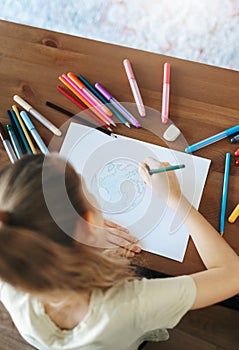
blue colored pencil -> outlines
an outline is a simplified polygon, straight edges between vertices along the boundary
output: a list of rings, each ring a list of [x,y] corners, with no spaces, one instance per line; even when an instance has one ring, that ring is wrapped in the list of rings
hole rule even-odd
[[[228,190],[229,175],[230,167],[230,157],[231,157],[230,153],[226,153],[225,161],[224,178],[222,194],[221,208],[220,221],[220,226],[219,231],[222,236],[224,233],[225,218],[226,210],[226,206]]]

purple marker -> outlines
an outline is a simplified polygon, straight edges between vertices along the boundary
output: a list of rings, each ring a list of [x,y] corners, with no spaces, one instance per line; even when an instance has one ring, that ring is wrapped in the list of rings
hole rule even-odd
[[[122,105],[99,83],[97,83],[96,82],[95,87],[107,100],[107,101],[111,103],[113,107],[119,111],[131,124],[138,128],[141,126],[137,119]]]

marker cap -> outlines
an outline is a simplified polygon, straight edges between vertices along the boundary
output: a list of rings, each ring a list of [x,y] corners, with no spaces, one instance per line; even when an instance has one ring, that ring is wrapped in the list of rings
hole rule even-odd
[[[165,63],[164,66],[164,70],[163,83],[170,84],[170,65],[169,63]]]
[[[109,100],[113,97],[112,96],[100,83],[96,83],[95,86],[98,91],[109,101],[111,101]]]
[[[34,129],[34,126],[31,121],[29,117],[25,111],[21,111],[20,114],[24,122],[29,130]]]
[[[135,79],[133,71],[131,65],[130,61],[127,59],[126,58],[123,62],[126,72],[128,79]]]
[[[67,76],[81,89],[82,89],[86,86],[71,72],[70,72],[66,74],[68,75]]]
[[[32,106],[25,101],[19,96],[18,95],[14,95],[13,98],[14,101],[16,102],[23,108],[29,112],[30,110],[31,108],[32,110]]]

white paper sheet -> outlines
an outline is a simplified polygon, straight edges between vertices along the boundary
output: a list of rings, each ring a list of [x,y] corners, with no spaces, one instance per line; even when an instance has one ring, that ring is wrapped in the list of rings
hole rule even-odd
[[[59,153],[66,158],[84,178],[88,189],[95,195],[106,218],[128,228],[132,234],[140,239],[140,245],[144,250],[182,262],[184,257],[189,237],[189,233],[183,224],[158,196],[154,195],[148,187],[144,185],[138,173],[138,162],[143,162],[146,157],[150,156],[162,161],[166,161],[172,164],[185,164],[185,168],[176,172],[182,191],[196,209],[199,205],[210,164],[210,160],[136,140],[121,136],[114,138],[98,131],[75,123],[71,123]]]

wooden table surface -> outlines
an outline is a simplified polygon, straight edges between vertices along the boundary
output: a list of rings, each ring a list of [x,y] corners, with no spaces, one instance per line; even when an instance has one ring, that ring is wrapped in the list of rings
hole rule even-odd
[[[12,96],[18,94],[59,127],[65,122],[68,118],[44,105],[47,100],[57,104],[75,113],[79,112],[78,108],[69,101],[55,89],[59,85],[58,76],[69,71],[85,76],[90,82],[101,82],[119,101],[134,102],[132,96],[122,63],[123,58],[129,58],[132,63],[142,94],[145,105],[154,110],[161,111],[161,106],[163,65],[167,60],[171,65],[170,119],[181,129],[183,135],[176,142],[166,145],[151,125],[150,114],[144,119],[139,117],[143,125],[142,129],[128,129],[120,124],[116,132],[129,136],[175,149],[184,150],[186,140],[189,145],[233,126],[239,124],[239,72],[219,68],[161,55],[109,44],[8,22],[0,20],[0,120],[4,125],[8,122],[6,110],[11,108],[13,101]],[[208,177],[199,210],[217,230],[219,223],[225,156],[225,152],[233,153],[239,146],[230,144],[227,138],[193,153],[196,155],[208,158],[212,160]],[[184,262],[181,263],[149,253],[143,252],[135,258],[134,262],[140,265],[157,270],[169,275],[174,275],[195,272],[204,268],[193,244],[190,239]],[[227,217],[239,202],[239,168],[234,165],[236,157],[232,156],[227,207],[226,213]],[[233,225],[226,222],[224,238],[239,254],[239,218]],[[35,125],[46,143],[50,142],[52,135],[46,128],[34,120]],[[0,158],[1,166],[10,162],[1,143],[0,148]],[[159,132],[163,131],[159,118]]]

